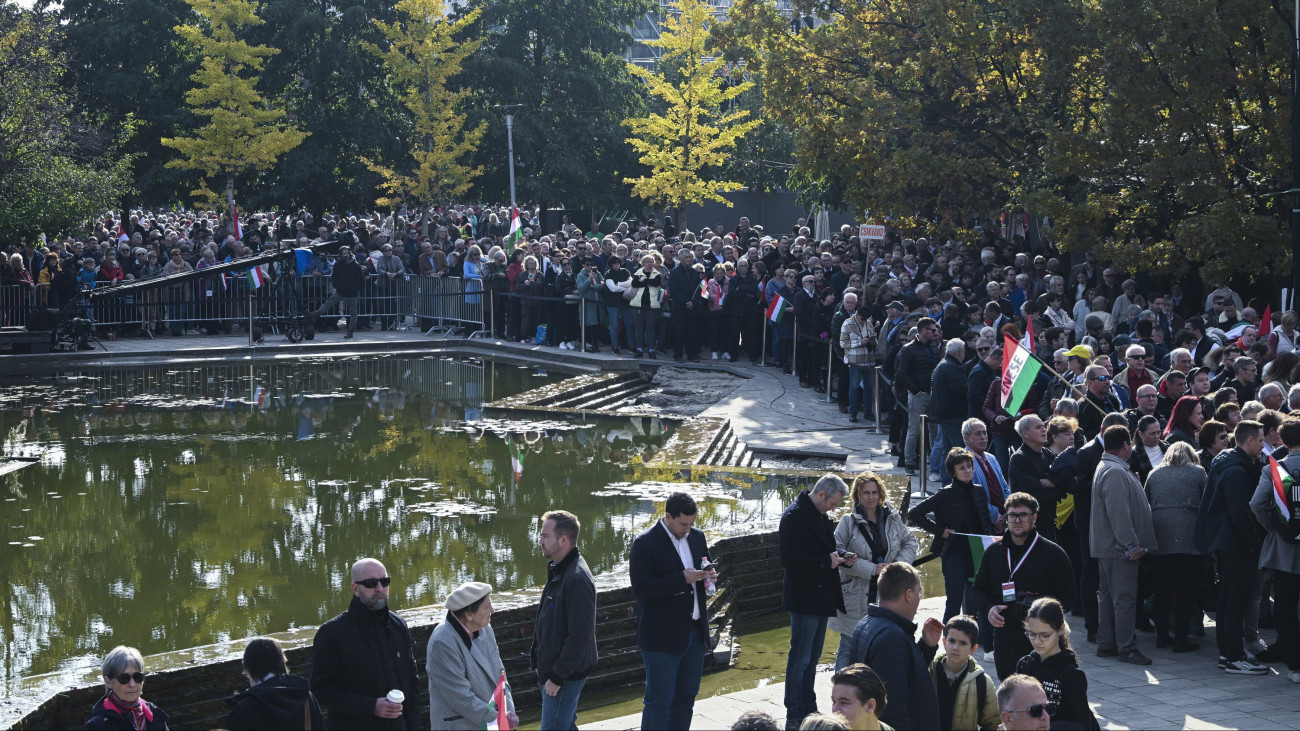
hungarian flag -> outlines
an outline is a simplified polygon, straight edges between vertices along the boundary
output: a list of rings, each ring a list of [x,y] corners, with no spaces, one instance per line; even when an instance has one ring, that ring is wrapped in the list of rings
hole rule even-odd
[[[773,298],[767,309],[766,314],[768,320],[774,323],[780,324],[789,309],[789,302],[778,294],[774,294]]]
[[[1267,304],[1258,327],[1258,337],[1261,339],[1267,338],[1271,331],[1271,319],[1272,315],[1271,310],[1271,304]]]
[[[516,482],[522,477],[524,466],[524,458],[522,452],[513,440],[507,439],[510,450],[513,476]]]
[[[512,219],[510,229],[506,240],[508,249],[515,247],[523,238],[523,232],[518,210],[517,208],[512,210]]]
[[[1035,341],[1032,316],[1026,319],[1026,327],[1024,335],[1019,343],[1031,353],[1035,353]]]
[[[242,229],[239,218],[237,207],[232,205],[234,230],[235,236],[238,241],[242,241],[243,237]]]
[[[268,283],[267,277],[261,266],[254,266],[245,273],[251,289],[255,290]]]
[[[1283,522],[1289,521],[1292,516],[1289,504],[1289,497],[1294,490],[1293,478],[1280,465],[1273,457],[1269,456],[1268,461],[1273,487],[1273,499],[1280,518]]]
[[[710,297],[708,288],[708,284],[707,280],[702,280],[699,288],[698,293],[700,297],[707,301]]]
[[[1042,367],[1042,363],[1027,349],[1014,339],[1009,333],[1004,338],[1004,351],[1001,390],[1001,407],[1010,414],[1016,415]]]
[[[994,536],[960,533],[953,533],[954,536],[964,536],[968,541],[974,567],[971,576],[967,578],[973,579],[978,570],[984,554],[990,547],[1001,540],[1001,536]]]
[[[510,726],[505,695],[506,676],[504,670],[502,670],[491,700],[489,706],[490,720],[485,721],[483,728],[489,731],[509,731]]]

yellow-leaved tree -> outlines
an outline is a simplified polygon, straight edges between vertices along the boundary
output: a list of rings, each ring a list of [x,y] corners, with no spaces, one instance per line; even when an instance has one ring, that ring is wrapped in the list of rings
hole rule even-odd
[[[463,195],[483,170],[461,162],[474,153],[486,130],[486,121],[471,129],[466,129],[467,115],[457,109],[469,91],[449,89],[449,80],[460,72],[464,60],[482,45],[482,39],[463,39],[464,31],[475,22],[481,11],[475,9],[454,21],[447,19],[444,0],[402,0],[395,5],[404,20],[392,23],[375,20],[375,24],[387,40],[386,49],[366,42],[363,47],[381,60],[397,95],[411,114],[413,132],[406,164],[401,171],[363,158],[364,163],[383,178],[378,187],[385,195],[377,200],[379,206],[395,206],[401,201],[420,203],[423,211],[430,203]]]
[[[624,179],[638,198],[676,209],[680,226],[685,230],[684,206],[711,200],[731,204],[720,194],[743,187],[737,182],[715,179],[710,176],[719,172],[740,139],[761,122],[750,118],[750,111],[734,105],[725,114],[721,107],[753,86],[752,82],[727,84],[723,71],[726,61],[712,47],[711,38],[715,10],[700,0],[675,0],[661,28],[660,37],[645,43],[662,50],[656,69],[651,71],[629,63],[629,71],[644,81],[650,94],[661,99],[665,109],[623,122],[634,134],[627,141],[640,155],[640,161],[651,169],[648,176]]]
[[[212,180],[224,181],[228,203],[233,208],[235,184],[237,177],[271,168],[278,158],[298,146],[309,134],[283,122],[284,111],[271,108],[256,89],[264,59],[277,53],[278,49],[251,45],[237,36],[242,29],[263,24],[250,0],[186,0],[196,15],[195,22],[175,27],[175,31],[202,55],[201,66],[190,78],[198,85],[187,93],[186,102],[195,114],[208,120],[192,137],[162,138],[162,144],[178,150],[183,156],[167,163],[167,167],[200,171],[203,177],[199,187],[190,194],[210,205],[215,205],[218,195],[213,189]]]

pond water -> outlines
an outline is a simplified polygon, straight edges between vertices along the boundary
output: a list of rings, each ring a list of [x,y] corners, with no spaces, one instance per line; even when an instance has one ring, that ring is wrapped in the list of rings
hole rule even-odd
[[[396,609],[441,603],[450,589],[466,579],[486,581],[505,591],[542,584],[546,565],[534,545],[541,513],[566,508],[583,521],[580,545],[594,573],[623,573],[630,540],[658,517],[667,491],[686,488],[701,501],[700,525],[713,536],[771,529],[796,491],[814,478],[738,473],[682,485],[680,474],[643,465],[673,430],[672,423],[649,417],[592,420],[519,421],[482,413],[483,403],[555,381],[565,374],[487,361],[383,356],[327,360],[192,364],[76,371],[46,378],[0,378],[0,434],[4,454],[39,456],[38,464],[0,477],[0,574],[7,577],[0,623],[0,676],[6,681],[52,672],[83,678],[115,644],[134,645],[147,655],[318,624],[346,608],[348,567],[360,556],[377,556],[395,578],[390,600]]]

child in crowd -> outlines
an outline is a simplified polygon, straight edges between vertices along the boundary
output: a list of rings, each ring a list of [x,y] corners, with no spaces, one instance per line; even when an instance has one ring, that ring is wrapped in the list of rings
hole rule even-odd
[[[995,684],[972,656],[978,648],[978,623],[970,616],[958,615],[948,619],[943,632],[944,652],[935,657],[930,666],[930,672],[939,702],[941,728],[945,731],[991,731],[999,726],[1000,720]]]
[[[1099,729],[1099,725],[1089,706],[1087,695],[1088,686],[1086,674],[1079,667],[1077,657],[1070,647],[1069,632],[1062,606],[1055,598],[1046,597],[1036,600],[1030,607],[1025,624],[1025,631],[1035,651],[1019,660],[1016,672],[1039,680],[1047,696],[1053,728]]]

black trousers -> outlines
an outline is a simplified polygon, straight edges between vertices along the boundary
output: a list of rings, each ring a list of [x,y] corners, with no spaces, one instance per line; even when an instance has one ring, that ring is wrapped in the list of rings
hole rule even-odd
[[[1243,637],[1243,621],[1257,572],[1257,557],[1230,552],[1216,551],[1215,558],[1218,565],[1219,585],[1216,620],[1216,631],[1219,654],[1232,662],[1244,658]]]
[[[1204,558],[1198,555],[1184,554],[1152,555],[1154,586],[1154,620],[1158,637],[1168,637],[1172,634],[1173,639],[1183,640],[1187,638],[1192,616],[1198,604],[1196,590],[1199,584],[1199,574]]]
[[[1280,648],[1282,656],[1290,671],[1300,671],[1300,616],[1296,615],[1300,607],[1300,576],[1275,569],[1272,573],[1274,588],[1274,614],[1278,636],[1277,643]]]
[[[1017,664],[1021,658],[1033,652],[1033,647],[1025,635],[1023,616],[1013,614],[1009,606],[1002,614],[1007,620],[1003,627],[994,629],[995,647],[995,663],[999,679],[1004,679],[1015,673]]]
[[[1086,520],[1078,520],[1081,513],[1076,509],[1076,530],[1078,534],[1081,557],[1079,601],[1083,611],[1086,631],[1094,634],[1098,628],[1098,607],[1099,573],[1097,560],[1090,555],[1089,526]]]

